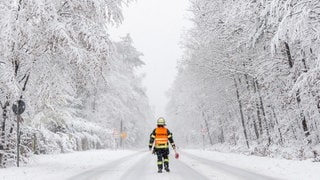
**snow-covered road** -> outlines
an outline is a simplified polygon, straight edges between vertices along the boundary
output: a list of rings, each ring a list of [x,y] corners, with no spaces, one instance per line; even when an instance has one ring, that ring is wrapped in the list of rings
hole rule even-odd
[[[167,179],[178,180],[203,180],[210,179],[214,180],[227,179],[231,180],[233,179],[237,180],[241,179],[248,180],[269,180],[273,178],[268,177],[247,171],[227,165],[202,158],[188,153],[182,152],[181,157],[178,161],[171,156],[170,161],[170,165],[171,173],[157,173],[156,160],[156,156],[151,155],[150,152],[138,152],[138,153],[124,157],[101,166],[83,172],[68,179],[69,180],[98,180],[113,179],[130,180],[134,179],[145,180]]]
[[[188,164],[192,164],[194,166],[201,166],[198,168],[193,168],[196,169],[203,174],[205,174],[212,179],[234,179],[241,180],[239,179],[248,180],[272,180],[276,178],[269,177],[261,174],[260,174],[232,166],[211,160],[210,160],[187,153],[184,152],[184,154],[187,160]]]
[[[124,157],[101,166],[88,170],[70,178],[67,180],[96,180],[115,179],[128,180],[137,179],[141,180],[160,179],[170,179],[174,180],[185,179],[209,179],[207,178],[184,163],[178,160],[173,160],[172,157],[170,163],[172,172],[168,173],[165,172],[161,174],[157,173],[156,160],[156,156],[150,154],[150,152],[139,152],[134,154]]]
[[[243,179],[250,180],[282,179],[289,180],[300,180],[304,179],[313,180],[319,180],[320,167],[318,163],[314,163],[310,160],[301,161],[297,161],[273,158],[252,156],[230,153],[224,153],[212,151],[200,150],[180,150],[180,159],[174,159],[173,154],[170,154],[170,166],[171,172],[157,173],[156,156],[147,151],[135,150],[93,150],[91,151],[75,152],[63,154],[41,155],[37,155],[30,158],[28,164],[22,164],[20,168],[15,167],[0,169],[0,180],[98,180],[130,180],[134,179],[143,180],[155,180],[159,179],[186,180],[202,179],[217,180],[239,180]]]

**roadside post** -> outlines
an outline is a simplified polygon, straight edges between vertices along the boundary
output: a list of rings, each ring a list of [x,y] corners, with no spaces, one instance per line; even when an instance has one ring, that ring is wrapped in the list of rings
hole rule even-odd
[[[20,122],[22,122],[21,114],[25,111],[25,108],[26,106],[24,102],[25,101],[19,100],[12,105],[12,109],[13,111],[16,116],[17,120],[17,167],[19,167],[20,151]]]
[[[201,125],[201,129],[202,139],[203,144],[202,142],[203,146],[203,151],[205,148],[205,136],[208,132],[207,128],[206,128]]]

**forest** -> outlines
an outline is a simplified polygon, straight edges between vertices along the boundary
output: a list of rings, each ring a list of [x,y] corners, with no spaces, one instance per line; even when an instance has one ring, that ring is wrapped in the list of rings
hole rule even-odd
[[[168,121],[177,145],[182,148],[201,148],[205,149],[291,159],[302,159],[318,157],[320,150],[320,0],[189,0],[192,26],[182,37],[183,54],[177,65],[178,73],[172,86],[167,93],[169,100],[166,109]],[[14,166],[20,161],[27,163],[29,157],[35,154],[48,154],[99,149],[146,147],[149,130],[155,117],[142,82],[144,76],[135,72],[146,63],[141,60],[142,53],[137,50],[130,35],[124,36],[119,42],[110,39],[109,28],[120,25],[123,20],[123,7],[130,5],[131,0],[8,0],[0,2],[0,168]],[[25,103],[25,111],[19,116],[12,111],[21,100]]]
[[[119,148],[123,146],[135,147],[144,142],[146,137],[144,131],[148,125],[147,120],[153,117],[146,94],[141,82],[143,77],[134,71],[145,64],[140,58],[142,54],[133,47],[132,38],[128,35],[118,42],[114,42],[109,38],[108,30],[111,26],[115,26],[123,21],[122,7],[128,5],[129,1],[125,0],[9,0],[0,2],[0,106],[0,167],[15,166],[17,158],[17,146],[20,151],[20,161],[25,163],[30,155],[35,154],[66,153],[66,152],[106,148]],[[18,116],[13,113],[12,106],[18,101],[26,102],[25,112]]]
[[[316,157],[320,151],[320,90],[320,68],[320,0],[214,0],[191,0],[190,10],[193,16],[191,20],[195,26],[187,32],[183,40],[184,54],[178,65],[178,74],[173,86],[168,93],[170,101],[167,107],[168,116],[175,121],[176,135],[186,147],[210,147],[215,150],[239,152],[264,156],[278,156],[290,159],[300,159]],[[195,146],[194,142],[199,142]]]

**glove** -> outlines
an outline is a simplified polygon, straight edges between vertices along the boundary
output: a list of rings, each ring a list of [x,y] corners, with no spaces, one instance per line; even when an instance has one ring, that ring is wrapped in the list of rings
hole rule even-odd
[[[152,149],[152,146],[149,145],[149,151],[153,150]]]
[[[172,144],[172,147],[175,151],[176,147],[175,144]]]

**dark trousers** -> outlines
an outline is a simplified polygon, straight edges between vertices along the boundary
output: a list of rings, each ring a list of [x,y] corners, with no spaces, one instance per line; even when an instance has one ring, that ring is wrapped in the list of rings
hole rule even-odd
[[[157,157],[157,161],[158,169],[162,169],[161,170],[163,169],[163,164],[165,168],[165,169],[169,168],[169,157],[168,159],[169,152],[169,148],[158,148],[160,149],[155,149],[155,150]]]

